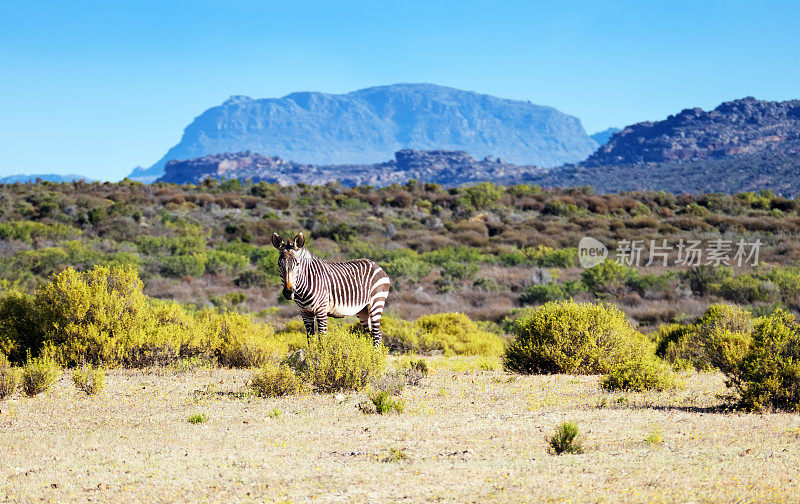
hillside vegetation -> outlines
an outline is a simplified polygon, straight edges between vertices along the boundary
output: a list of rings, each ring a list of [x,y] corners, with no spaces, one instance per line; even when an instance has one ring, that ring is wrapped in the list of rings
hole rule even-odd
[[[337,184],[284,186],[211,181],[196,185],[121,183],[16,184],[0,186],[0,281],[4,287],[30,293],[52,275],[70,266],[82,271],[96,265],[133,267],[144,282],[144,294],[201,308],[214,307],[261,314],[279,322],[298,315],[295,305],[281,302],[276,253],[268,241],[274,231],[287,235],[304,230],[311,250],[328,259],[370,258],[379,262],[394,280],[387,308],[405,320],[436,312],[462,312],[477,320],[502,321],[514,307],[568,298],[612,301],[644,328],[702,314],[708,304],[721,300],[745,304],[760,313],[782,306],[795,312],[800,304],[800,282],[797,201],[767,193],[674,195],[658,191],[597,195],[588,187],[551,191],[528,185],[500,186],[489,183],[451,189],[415,182],[378,189],[371,187],[346,188]],[[680,239],[761,241],[758,267],[673,266],[677,251],[670,252],[669,266],[632,267],[601,265],[587,271],[577,266],[576,247],[582,236],[592,236],[608,246],[613,259],[616,246],[626,240],[665,240],[674,246]]]

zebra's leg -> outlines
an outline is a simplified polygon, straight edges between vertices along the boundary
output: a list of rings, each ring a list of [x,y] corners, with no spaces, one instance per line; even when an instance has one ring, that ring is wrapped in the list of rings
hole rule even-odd
[[[362,327],[366,334],[371,334],[371,323],[370,318],[369,307],[366,307],[356,314],[358,318]]]
[[[311,337],[315,332],[315,315],[312,313],[308,313],[302,312],[301,314],[307,333],[307,343],[311,344],[310,343]]]
[[[381,346],[383,339],[383,335],[380,326],[383,308],[382,305],[378,307],[373,306],[369,318],[370,332],[372,336],[374,347],[377,348]]]
[[[319,335],[323,336],[327,333],[327,329],[328,317],[327,313],[317,313],[316,316],[317,328]]]

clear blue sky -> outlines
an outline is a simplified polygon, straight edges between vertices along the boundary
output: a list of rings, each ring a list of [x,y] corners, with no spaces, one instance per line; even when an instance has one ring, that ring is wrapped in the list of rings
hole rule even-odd
[[[0,0],[0,176],[15,173],[77,173],[95,178],[117,180],[137,165],[149,166],[179,140],[184,127],[203,111],[238,93],[257,98],[278,97],[300,89],[339,93],[394,82],[428,82],[549,105],[580,118],[588,132],[645,120],[657,120],[688,107],[714,108],[719,102],[749,95],[772,100],[800,98],[800,2],[633,1],[533,2],[339,1],[304,2],[234,1],[44,1]]]

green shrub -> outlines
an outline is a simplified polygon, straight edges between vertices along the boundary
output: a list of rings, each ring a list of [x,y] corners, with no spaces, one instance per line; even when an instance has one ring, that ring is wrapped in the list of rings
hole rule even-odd
[[[19,364],[24,363],[27,351],[37,352],[43,341],[43,328],[38,316],[33,297],[27,294],[13,291],[0,295],[0,354],[7,355],[11,362]]]
[[[389,346],[402,351],[418,353],[433,353],[477,355],[502,355],[504,343],[501,337],[485,329],[465,315],[458,313],[440,313],[423,316],[412,324],[389,317],[389,321],[384,332]]]
[[[250,264],[250,259],[246,256],[219,250],[210,250],[206,252],[207,260],[205,264],[205,271],[211,274],[216,274],[220,273],[228,275],[237,275]]]
[[[208,259],[207,255],[203,252],[186,254],[164,257],[161,273],[166,276],[181,278],[187,276],[196,277],[201,275],[205,272]]]
[[[515,338],[505,351],[504,364],[507,370],[520,373],[580,373],[593,374],[610,372],[614,365],[631,359],[645,352],[647,344],[643,336],[631,327],[626,315],[613,306],[567,301],[548,303],[537,308],[520,312],[521,316],[513,322],[511,328]]]
[[[579,434],[577,424],[572,422],[564,422],[556,428],[555,433],[548,439],[549,448],[550,452],[557,455],[564,454],[578,454],[583,453],[582,444]]]
[[[701,296],[718,291],[720,284],[726,279],[731,277],[732,273],[730,268],[720,267],[714,267],[707,265],[693,267],[679,274],[680,278],[687,283],[694,293]]]
[[[383,348],[375,349],[370,339],[337,324],[331,324],[326,335],[312,337],[306,353],[304,376],[318,391],[327,393],[345,390],[359,390],[383,373],[386,362],[386,353]]]
[[[640,294],[647,295],[660,292],[666,292],[672,289],[674,280],[676,275],[673,271],[662,275],[644,275],[640,276],[636,270],[631,270],[629,277],[626,282],[629,287],[639,292]]]
[[[601,381],[601,386],[607,390],[620,390],[637,391],[656,390],[661,391],[674,386],[674,376],[666,364],[655,356],[645,355],[640,357],[614,364],[611,370]]]
[[[736,306],[719,304],[709,306],[703,316],[691,325],[674,324],[662,326],[656,334],[657,345],[656,354],[679,368],[691,365],[700,370],[717,368],[727,373],[736,367],[750,345],[753,320],[748,311]]]
[[[104,389],[105,373],[102,368],[96,368],[91,365],[85,365],[74,370],[72,376],[73,383],[78,389],[84,392],[88,395],[93,395],[98,393]]]
[[[770,281],[762,280],[748,274],[742,274],[725,278],[712,292],[717,294],[724,298],[729,300],[743,303],[764,302],[774,302],[780,300],[780,292],[777,286]]]
[[[648,435],[644,440],[646,444],[651,445],[663,445],[664,443],[662,434],[661,429],[655,427]]]
[[[386,390],[381,390],[370,395],[367,400],[359,404],[358,407],[362,412],[367,413],[387,414],[393,411],[401,414],[404,410],[404,404],[402,400],[397,398],[392,397],[391,391]]]
[[[575,266],[577,259],[577,248],[554,249],[541,245],[535,248],[530,247],[525,249],[526,256],[530,258],[531,262],[535,265],[540,267],[563,268],[567,268]]]
[[[273,397],[289,395],[295,395],[304,391],[304,384],[302,378],[297,375],[295,371],[285,364],[280,364],[268,363],[252,376],[249,386],[257,396],[268,397]]]
[[[43,392],[47,391],[58,378],[61,372],[60,368],[55,361],[48,357],[44,356],[33,358],[29,356],[28,360],[24,366],[22,372],[22,389],[25,394],[31,397]]]
[[[631,276],[631,269],[612,260],[607,259],[603,262],[586,270],[582,273],[582,282],[590,292],[597,292],[610,291],[618,288],[626,282]]]
[[[748,410],[782,410],[794,412],[800,411],[800,329],[793,314],[778,309],[772,314],[757,321],[752,334],[752,341],[747,352],[736,366],[727,372],[728,386],[734,389],[733,399],[737,400],[739,406]]]
[[[189,423],[194,425],[207,422],[209,418],[208,417],[205,413],[197,413],[189,416],[187,420]]]
[[[728,305],[711,305],[695,325],[694,342],[690,342],[695,348],[699,348],[704,359],[704,367],[715,367],[726,373],[732,372],[737,367],[751,345],[753,326],[753,319],[746,310],[736,306]]]
[[[389,260],[388,262],[382,262],[381,265],[392,279],[399,280],[405,279],[412,283],[417,283],[431,272],[431,266],[414,256],[402,255]]]
[[[696,346],[695,325],[675,324],[662,324],[651,337],[657,344],[655,354],[669,363],[676,369],[686,369],[693,366],[700,370],[707,368],[704,352]]]
[[[539,304],[554,301],[560,301],[572,298],[576,294],[584,290],[583,286],[580,282],[572,281],[567,281],[564,285],[560,285],[554,282],[550,282],[546,284],[536,285],[531,286],[521,295],[519,300],[521,304]]]
[[[449,261],[441,264],[441,274],[442,278],[450,282],[459,282],[463,280],[473,280],[480,269],[479,264],[469,263],[462,263],[454,261]]]
[[[82,234],[81,230],[61,223],[45,224],[32,221],[11,221],[0,223],[0,240],[11,239],[19,240],[28,243],[38,239],[61,240],[78,235]]]

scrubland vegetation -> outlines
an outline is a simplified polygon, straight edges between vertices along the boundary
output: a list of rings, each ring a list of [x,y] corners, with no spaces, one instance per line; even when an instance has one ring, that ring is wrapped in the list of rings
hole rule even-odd
[[[118,184],[17,184],[0,187],[0,397],[4,404],[63,397],[62,376],[71,377],[71,389],[86,401],[102,401],[134,373],[236,376],[235,386],[220,391],[212,381],[187,392],[193,407],[224,402],[235,409],[248,404],[270,404],[263,421],[280,422],[287,403],[302,414],[305,402],[331,401],[360,418],[401,418],[435,414],[434,401],[449,401],[448,378],[484,383],[486,398],[464,388],[459,393],[504,419],[516,413],[495,409],[493,396],[514,393],[526,395],[528,412],[568,403],[571,417],[551,415],[538,432],[536,453],[588,455],[599,447],[591,419],[620,410],[670,410],[724,415],[731,411],[800,412],[800,328],[795,317],[800,304],[797,202],[765,194],[678,196],[662,193],[595,194],[588,188],[544,191],[536,187],[483,185],[453,189],[412,182],[383,189],[270,185],[210,181],[199,186],[143,185],[126,181]],[[275,251],[268,242],[273,231],[290,234],[305,229],[313,252],[330,259],[369,257],[379,262],[394,280],[383,322],[384,348],[377,352],[354,320],[332,321],[327,336],[307,339],[295,305],[281,301]],[[763,243],[758,267],[630,267],[608,260],[586,270],[577,266],[577,241],[588,234],[612,247],[621,240],[744,239]],[[210,429],[230,413],[217,409],[211,414],[180,408],[180,428]],[[414,465],[415,453],[402,445],[382,447],[369,456],[381,462]],[[671,444],[668,427],[647,425],[635,433],[638,444],[653,447]],[[448,410],[451,420],[470,407],[455,400]],[[16,425],[16,420],[0,418],[0,425]],[[565,390],[547,391],[554,382]]]

